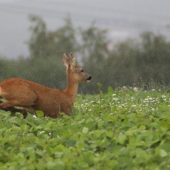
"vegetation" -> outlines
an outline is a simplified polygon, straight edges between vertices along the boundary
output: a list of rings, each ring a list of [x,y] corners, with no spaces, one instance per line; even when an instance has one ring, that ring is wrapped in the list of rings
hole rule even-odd
[[[166,89],[156,86],[153,82],[149,85],[151,89],[147,91],[142,88],[132,87],[126,87],[118,88],[115,92],[110,86],[106,94],[102,93],[100,83],[98,86],[100,93],[97,95],[78,95],[75,105],[75,109],[70,117],[65,115],[61,118],[57,119],[46,118],[40,117],[41,112],[36,112],[40,116],[37,118],[29,114],[28,118],[24,120],[19,112],[16,117],[11,117],[9,113],[1,111],[0,116],[0,169],[6,170],[19,169],[45,169],[72,170],[86,169],[90,170],[111,169],[130,169],[149,169],[169,169],[170,165],[170,120],[169,116],[170,108],[170,93],[166,94]]]
[[[89,84],[84,84],[80,85],[79,92],[82,93],[89,93],[93,94],[98,92],[97,84],[99,81],[102,85],[102,91],[107,92],[107,89],[110,85],[113,89],[120,86],[129,85],[131,86],[135,83],[139,83],[141,78],[147,83],[152,79],[159,84],[163,82],[168,87],[170,83],[169,73],[170,67],[170,43],[163,35],[146,32],[142,34],[139,40],[128,39],[122,42],[118,42],[113,45],[113,41],[109,39],[107,30],[103,30],[96,27],[93,22],[87,29],[78,28],[74,28],[70,17],[66,17],[64,26],[53,31],[48,30],[45,22],[37,16],[31,15],[30,18],[32,24],[30,28],[31,36],[27,43],[30,51],[30,55],[16,60],[9,60],[0,58],[0,81],[10,77],[18,77],[27,79],[44,85],[49,87],[63,89],[66,87],[65,69],[63,66],[61,58],[64,52],[68,54],[72,50],[78,59],[79,65],[82,65],[85,71],[92,75],[93,81]]]

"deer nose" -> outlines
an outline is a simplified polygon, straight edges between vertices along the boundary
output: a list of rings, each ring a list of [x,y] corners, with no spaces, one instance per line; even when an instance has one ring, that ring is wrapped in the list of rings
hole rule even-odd
[[[86,80],[91,80],[92,76],[88,76],[90,77]]]

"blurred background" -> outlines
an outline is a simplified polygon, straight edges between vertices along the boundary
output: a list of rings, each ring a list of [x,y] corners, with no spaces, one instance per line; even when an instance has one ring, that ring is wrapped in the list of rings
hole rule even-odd
[[[107,92],[108,87],[116,88],[122,86],[133,86],[134,84],[140,84],[142,79],[148,86],[150,82],[161,83],[168,87],[170,83],[170,76],[169,72],[170,68],[170,1],[166,0],[145,0],[141,1],[131,0],[124,0],[120,1],[114,0],[92,0],[86,0],[84,1],[76,0],[0,0],[0,81],[10,77],[19,77],[34,81],[49,87],[63,89],[66,87],[66,78],[65,67],[63,66],[61,57],[64,52],[68,55],[70,51],[74,52],[77,58],[78,64],[83,67],[85,71],[92,75],[93,78],[91,82],[87,84],[84,83],[80,84],[79,93],[98,93],[97,82],[101,83],[103,92]]]

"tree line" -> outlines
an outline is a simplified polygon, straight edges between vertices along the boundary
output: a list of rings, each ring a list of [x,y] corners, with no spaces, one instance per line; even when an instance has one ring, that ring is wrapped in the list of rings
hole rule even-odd
[[[70,51],[74,52],[78,60],[78,64],[93,77],[91,82],[87,84],[81,83],[79,90],[83,93],[98,93],[97,83],[102,83],[102,91],[106,92],[109,86],[113,88],[127,85],[131,86],[135,83],[137,84],[142,79],[147,84],[152,80],[157,83],[163,82],[168,87],[170,83],[170,76],[169,72],[170,68],[170,43],[163,35],[150,32],[144,32],[139,39],[130,39],[114,44],[110,38],[107,30],[100,29],[93,23],[86,29],[78,28],[74,28],[73,24],[70,17],[66,17],[64,26],[63,26],[53,31],[49,31],[46,24],[43,19],[37,16],[32,15],[30,16],[31,26],[30,28],[31,36],[27,43],[30,53],[28,57],[22,56],[15,60],[10,60],[0,57],[0,81],[10,77],[18,77],[30,80],[52,88],[64,89],[67,83],[65,66],[63,66],[61,57],[64,52],[68,55]],[[113,48],[109,47],[113,45]]]

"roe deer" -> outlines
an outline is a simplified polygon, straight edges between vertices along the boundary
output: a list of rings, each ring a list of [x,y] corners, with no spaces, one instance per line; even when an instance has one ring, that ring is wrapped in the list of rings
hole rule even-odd
[[[84,72],[82,68],[76,65],[76,59],[73,53],[71,51],[68,58],[65,53],[63,54],[62,58],[63,62],[66,67],[67,77],[68,83],[66,89],[62,91],[61,90],[49,88],[31,81],[26,80],[18,78],[10,78],[0,83],[0,98],[2,98],[6,100],[6,102],[4,102],[0,101],[0,108],[1,110],[10,111],[14,113],[16,112],[20,112],[22,113],[24,118],[28,117],[27,116],[27,112],[31,113],[36,115],[36,110],[40,110],[44,112],[44,116],[48,116],[52,118],[59,118],[60,116],[59,112],[63,112],[67,115],[70,115],[72,109],[77,95],[78,87],[78,83],[81,82],[85,82],[90,81],[92,77],[88,74]],[[15,108],[14,106],[18,106],[22,108],[22,109]]]

